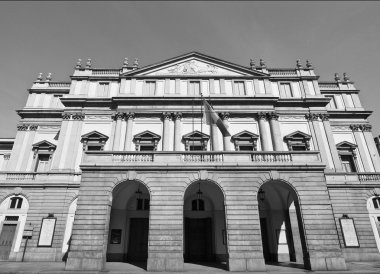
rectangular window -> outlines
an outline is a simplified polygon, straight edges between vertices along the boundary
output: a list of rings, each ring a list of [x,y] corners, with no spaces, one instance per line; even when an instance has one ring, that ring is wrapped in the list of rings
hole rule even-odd
[[[154,151],[154,145],[140,145],[140,151]]]
[[[48,170],[49,166],[50,154],[39,154],[38,157],[36,169],[36,171],[43,172]]]
[[[240,145],[239,147],[239,151],[254,151],[254,149],[253,145]]]
[[[280,83],[280,87],[281,97],[284,98],[291,98],[292,96],[291,86],[290,83],[282,83],[281,85]]]
[[[343,167],[343,169],[347,172],[356,172],[356,169],[354,161],[352,155],[340,155]]]
[[[200,95],[200,82],[198,81],[190,81],[189,84],[188,95],[191,96],[195,96]]]
[[[200,145],[189,145],[189,150],[192,151],[203,151],[203,147]]]
[[[146,81],[145,86],[145,90],[143,92],[143,96],[154,96],[156,92],[156,82],[154,81]]]
[[[100,82],[98,88],[98,94],[96,94],[100,97],[108,97],[109,95],[109,83],[104,83]]]
[[[138,197],[137,202],[136,210],[149,210],[150,206],[150,200],[148,199],[139,198]]]
[[[244,83],[243,81],[237,81],[235,82],[234,83],[234,95],[242,96],[246,95]]]

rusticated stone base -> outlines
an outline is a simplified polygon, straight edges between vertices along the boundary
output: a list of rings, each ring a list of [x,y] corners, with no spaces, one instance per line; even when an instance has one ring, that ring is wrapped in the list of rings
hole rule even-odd
[[[325,270],[329,271],[346,270],[347,270],[347,268],[345,260],[343,257],[323,257],[321,258],[310,258],[310,260],[311,270],[316,271],[321,271]]]
[[[265,263],[264,259],[256,258],[229,258],[228,261],[228,267],[229,271],[233,271],[238,272],[238,271],[243,272],[249,271],[254,272],[259,272],[266,271]]]
[[[147,267],[147,271],[166,272],[182,272],[184,268],[184,263],[183,258],[175,257],[150,257],[149,259],[148,257]]]

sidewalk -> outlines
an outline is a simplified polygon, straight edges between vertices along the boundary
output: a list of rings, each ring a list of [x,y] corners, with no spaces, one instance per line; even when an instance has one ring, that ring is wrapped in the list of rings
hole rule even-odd
[[[17,274],[62,274],[74,273],[93,274],[97,273],[118,274],[126,273],[130,274],[153,273],[157,274],[159,272],[148,272],[136,265],[125,263],[106,263],[106,270],[101,272],[91,271],[76,272],[74,271],[65,271],[65,266],[63,262],[0,262],[0,273]],[[347,264],[349,269],[346,271],[310,271],[303,269],[277,265],[267,265],[267,272],[261,272],[262,273],[273,273],[277,274],[282,273],[327,273],[331,274],[340,273],[355,273],[359,274],[370,273],[380,273],[380,262],[351,262]],[[214,266],[201,265],[197,264],[185,263],[184,267],[184,271],[179,273],[190,273],[200,274],[204,273],[208,274],[223,273],[252,273],[256,274],[260,272],[229,272]]]

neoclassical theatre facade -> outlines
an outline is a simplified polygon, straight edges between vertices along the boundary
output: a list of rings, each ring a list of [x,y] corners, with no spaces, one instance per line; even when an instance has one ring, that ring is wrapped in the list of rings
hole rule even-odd
[[[359,91],[345,73],[329,82],[320,82],[311,63],[296,62],[293,68],[268,68],[263,60],[243,66],[199,53],[193,52],[140,68],[137,59],[130,63],[125,59],[120,69],[95,69],[90,60],[77,64],[69,82],[53,82],[49,73],[45,78],[40,74],[30,89],[25,107],[17,112],[20,118],[15,139],[0,139],[0,259],[7,261],[66,261],[66,270],[104,270],[106,262],[144,262],[149,271],[182,271],[185,262],[217,262],[231,271],[265,271],[267,262],[292,262],[312,270],[345,270],[347,261],[379,260],[380,240],[380,160],[367,118],[372,114],[363,108],[358,97]],[[223,134],[216,123],[207,124],[202,118],[204,99],[211,105],[230,134]]]

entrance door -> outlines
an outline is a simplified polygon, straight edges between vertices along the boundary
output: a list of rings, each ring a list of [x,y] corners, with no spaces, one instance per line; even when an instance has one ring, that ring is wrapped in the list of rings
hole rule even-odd
[[[146,261],[148,257],[148,242],[149,222],[149,218],[131,218],[130,221],[129,243],[128,246],[128,254],[127,258],[131,261]]]
[[[17,224],[4,224],[2,228],[2,231],[0,237],[0,260],[8,260],[12,245],[16,229]]]
[[[211,218],[196,219],[186,218],[185,221],[185,244],[186,248],[185,259],[188,261],[213,261],[214,259],[212,255],[212,235]]]

